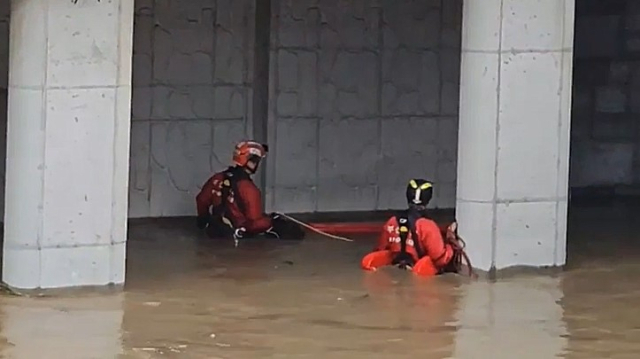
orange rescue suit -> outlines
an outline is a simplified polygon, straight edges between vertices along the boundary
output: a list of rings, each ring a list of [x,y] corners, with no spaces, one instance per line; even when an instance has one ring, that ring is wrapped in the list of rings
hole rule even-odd
[[[445,267],[452,259],[454,255],[454,251],[450,244],[444,242],[440,228],[433,220],[423,217],[415,220],[415,234],[416,232],[419,247],[426,256],[430,257],[434,265],[439,268]],[[400,253],[401,249],[401,242],[399,226],[396,217],[392,216],[385,224],[382,232],[379,238],[378,244],[375,250],[378,251],[388,250],[394,253]],[[406,252],[412,256],[416,262],[420,259],[418,252],[415,247],[413,235],[409,232],[406,242]]]
[[[225,171],[216,174],[207,181],[196,198],[198,216],[202,216],[211,213],[209,209],[213,208],[213,216],[220,215],[216,209],[220,208],[223,209],[224,216],[232,222],[234,228],[244,227],[247,233],[254,234],[262,233],[272,227],[272,218],[264,214],[262,206],[262,199],[260,191],[251,179],[249,175],[240,167],[231,167]],[[225,179],[229,179],[228,174],[232,174],[233,180],[233,184],[232,189],[226,199],[225,203],[223,203],[223,186]]]

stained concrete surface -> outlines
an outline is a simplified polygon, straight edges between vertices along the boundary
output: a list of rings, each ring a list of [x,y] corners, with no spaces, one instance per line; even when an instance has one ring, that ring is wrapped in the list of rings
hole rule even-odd
[[[402,206],[396,191],[409,177],[427,175],[440,184],[433,202],[439,207],[452,208],[455,198],[461,7],[461,0],[390,1],[270,0],[271,12],[257,12],[255,0],[158,0],[136,1],[130,189],[130,218],[194,215],[193,197],[209,175],[227,166],[235,141],[261,133],[272,147],[266,166],[267,209],[303,212],[388,209]],[[268,71],[261,70],[268,58]]]
[[[305,166],[305,175],[283,176],[271,173],[272,204],[279,209],[297,211],[316,207],[317,177],[330,177],[338,190],[355,196],[340,196],[342,210],[371,204],[373,196],[362,197],[326,165],[320,175],[313,166],[318,161],[333,161],[351,176],[370,184],[359,191],[370,195],[372,166],[397,169],[382,175],[380,204],[397,205],[393,190],[404,184],[405,173],[416,157],[424,168],[437,170],[427,174],[445,185],[434,201],[442,208],[452,207],[455,200],[455,179],[461,7],[461,0],[397,1],[351,1],[353,13],[337,13],[325,10],[341,3],[333,0],[273,1],[281,17],[272,20],[272,64],[300,68],[281,76],[277,70],[272,75],[281,94],[273,97],[271,107],[280,117],[275,126],[283,149],[269,161]],[[136,15],[132,141],[131,145],[130,212],[132,217],[185,215],[193,213],[192,198],[208,174],[225,166],[234,142],[250,130],[253,83],[252,48],[252,1],[174,0],[136,0]],[[640,137],[635,118],[640,111],[640,70],[637,58],[640,41],[640,8],[636,0],[576,0],[576,56],[574,78],[572,120],[572,187],[623,184],[637,186],[640,180]],[[358,113],[343,126],[354,133],[385,117],[385,126],[399,129],[408,138],[420,138],[425,144],[411,143],[412,156],[405,156],[405,143],[386,140],[379,163],[368,157],[366,169],[342,164],[316,130],[315,120],[329,125],[322,134],[343,129],[330,121],[328,113],[348,114],[372,107],[370,91],[383,91],[373,115]],[[9,40],[9,1],[0,1],[0,163],[4,163]],[[361,71],[373,71],[384,88],[376,86],[360,91],[370,78],[358,75],[351,84],[334,80],[365,58]],[[428,86],[406,69],[423,60],[433,80]],[[0,200],[4,195],[4,165],[0,165]],[[343,91],[334,103],[326,100],[335,88]],[[331,50],[331,41],[320,42],[322,32],[325,39],[340,39]],[[329,66],[332,55],[336,55],[336,66]],[[419,106],[415,98],[430,100]],[[384,34],[379,44],[374,34]],[[356,151],[353,158],[364,157]]]
[[[234,249],[230,242],[211,242],[194,234],[192,219],[142,221],[131,224],[126,291],[106,296],[87,294],[70,297],[34,298],[0,297],[0,356],[7,358],[376,358],[402,357],[445,358],[635,358],[640,350],[640,317],[636,308],[639,300],[640,248],[637,241],[640,225],[637,205],[612,204],[571,209],[570,255],[567,270],[558,276],[518,276],[493,283],[453,276],[421,280],[394,269],[365,274],[358,267],[359,258],[372,246],[371,238],[360,238],[353,244],[313,237],[301,243],[249,241]]]

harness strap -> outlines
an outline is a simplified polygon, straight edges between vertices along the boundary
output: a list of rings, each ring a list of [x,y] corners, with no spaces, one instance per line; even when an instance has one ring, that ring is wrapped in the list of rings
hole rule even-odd
[[[411,233],[414,249],[415,249],[419,259],[425,256],[425,252],[421,246],[415,227],[416,222],[420,217],[411,216],[406,210],[396,217],[397,224],[399,228],[400,244],[401,248],[399,252],[407,254],[406,247],[408,238],[408,234]]]
[[[242,170],[234,167],[230,167],[223,172],[224,177],[221,188],[221,201],[220,205],[214,208],[214,212],[224,217],[228,214],[228,209],[229,199],[233,194],[234,198],[234,201],[242,213],[246,213],[246,208],[242,199],[237,196],[238,192],[238,181],[249,178],[248,174]]]
[[[474,271],[473,267],[469,258],[465,250],[466,244],[464,240],[460,237],[456,231],[455,235],[456,237],[457,243],[450,243],[454,249],[454,252],[458,258],[455,258],[456,262],[455,264],[457,272],[460,273],[462,268],[461,269],[463,259],[466,263],[469,276],[473,278],[477,278],[478,276]]]

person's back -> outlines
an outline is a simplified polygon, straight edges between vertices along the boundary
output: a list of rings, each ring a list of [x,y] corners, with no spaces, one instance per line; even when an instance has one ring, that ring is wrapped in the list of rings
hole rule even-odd
[[[434,220],[424,217],[420,217],[416,218],[413,224],[413,232],[410,227],[410,214],[406,213],[405,215],[393,216],[385,223],[384,229],[381,234],[379,240],[376,250],[380,251],[387,250],[391,252],[396,256],[402,255],[403,252],[409,255],[414,263],[427,256],[431,259],[436,267],[443,267],[450,261],[453,256],[453,251],[451,247],[446,245],[439,227]],[[403,245],[403,240],[401,230],[403,228],[407,228],[406,238]],[[407,221],[406,227],[401,227],[400,223],[403,219]]]
[[[261,192],[251,179],[251,175],[255,174],[261,161],[266,155],[268,151],[268,146],[254,141],[242,141],[235,147],[233,158],[234,165],[223,171],[215,174],[206,181],[196,198],[197,212],[197,226],[201,229],[206,229],[211,237],[225,237],[231,234],[236,240],[262,234],[277,238],[300,239],[304,238],[304,232],[298,225],[285,221],[276,214],[266,215],[264,212]]]
[[[434,221],[427,217],[427,206],[433,195],[433,185],[428,181],[421,179],[415,179],[410,181],[406,191],[406,198],[410,208],[390,218],[384,225],[375,250],[364,257],[361,264],[362,268],[368,270],[374,270],[379,267],[389,265],[395,265],[404,269],[410,269],[419,266],[423,272],[432,275],[444,271],[454,258],[455,251],[452,245],[446,241],[439,227]]]
[[[271,218],[263,214],[261,193],[248,174],[243,168],[236,166],[213,175],[205,184],[196,198],[198,214],[200,218],[206,218],[209,213],[216,219],[230,222],[225,224],[232,228],[244,228],[247,233],[255,234],[264,232],[272,227]]]

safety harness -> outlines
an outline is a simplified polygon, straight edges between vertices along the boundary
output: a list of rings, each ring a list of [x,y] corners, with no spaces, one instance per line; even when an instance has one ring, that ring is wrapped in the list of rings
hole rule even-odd
[[[410,232],[413,241],[413,245],[417,253],[418,258],[422,258],[426,254],[422,248],[415,229],[415,223],[420,217],[410,215],[409,211],[402,211],[396,218],[397,224],[399,228],[400,244],[401,247],[400,252],[404,255],[408,255],[407,247],[408,236]]]
[[[413,245],[419,260],[427,254],[422,247],[415,229],[415,225],[418,219],[427,217],[422,214],[418,215],[408,210],[402,212],[396,216],[396,219],[399,230],[400,244],[400,251],[393,260],[393,263],[402,267],[407,265],[406,261],[412,257],[407,251],[408,236],[410,232],[413,241]],[[452,260],[443,268],[440,269],[440,272],[450,272],[460,273],[462,269],[462,264],[463,258],[467,263],[469,276],[475,276],[469,259],[464,250],[464,241],[455,233],[458,243],[452,242],[444,238],[445,242],[452,246],[454,253]],[[440,257],[436,258],[433,262],[437,262],[447,253],[444,250]]]
[[[412,267],[415,263],[413,256],[407,252],[408,238],[410,232],[412,239],[414,248],[417,254],[419,259],[423,257],[425,253],[419,241],[415,228],[415,223],[421,216],[415,216],[415,213],[411,213],[407,210],[396,215],[396,220],[399,232],[400,242],[400,250],[392,260],[392,264],[400,267],[401,268],[405,268]]]
[[[242,213],[245,213],[245,205],[241,199],[237,196],[238,192],[238,181],[246,179],[250,180],[250,176],[242,168],[234,167],[230,167],[223,172],[224,179],[222,180],[221,193],[221,203],[213,208],[213,214],[221,217],[223,222],[233,228],[233,224],[228,218],[229,212],[228,207],[229,199],[233,194],[234,198],[234,201]]]

